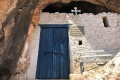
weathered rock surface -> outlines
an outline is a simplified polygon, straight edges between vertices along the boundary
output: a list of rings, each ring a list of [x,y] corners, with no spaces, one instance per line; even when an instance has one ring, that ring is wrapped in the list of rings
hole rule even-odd
[[[1,33],[0,40],[0,70],[1,68],[0,73],[0,79],[3,80],[8,80],[8,79],[11,75],[15,73],[15,70],[16,67],[20,56],[23,54],[21,53],[25,53],[28,51],[24,49],[23,48],[28,36],[29,28],[34,9],[38,3],[38,0],[23,0],[25,1],[21,0],[1,0],[0,4],[2,7],[0,9],[1,13],[0,14],[0,20],[1,24],[0,29],[1,27],[0,32]],[[16,74],[20,74],[18,73],[16,73]]]
[[[103,69],[102,69],[97,72],[90,71],[82,74],[83,75],[79,74],[71,74],[70,77],[71,80],[120,80],[120,53],[119,51],[117,56],[116,54],[116,57],[111,61],[104,66]]]
[[[24,55],[24,53],[27,57],[27,51],[28,43],[30,39],[30,35],[34,29],[35,26],[37,26],[39,18],[39,15],[43,8],[49,4],[51,3],[58,2],[62,2],[67,3],[71,1],[78,1],[76,0],[1,0],[0,3],[0,38],[0,80],[7,80],[12,76],[10,75],[16,74],[20,74],[21,71],[16,73],[16,71],[15,71],[18,61],[23,59],[19,59],[21,55]],[[86,1],[95,4],[105,6],[115,12],[116,12],[120,13],[120,4],[119,0],[85,0]],[[24,67],[20,70],[23,70],[24,73],[27,68],[26,67]],[[20,58],[29,58],[23,56]],[[84,1],[83,0],[79,0],[82,1]],[[30,59],[26,60],[27,61]],[[24,66],[24,63],[23,64]],[[27,66],[27,63],[26,64]]]

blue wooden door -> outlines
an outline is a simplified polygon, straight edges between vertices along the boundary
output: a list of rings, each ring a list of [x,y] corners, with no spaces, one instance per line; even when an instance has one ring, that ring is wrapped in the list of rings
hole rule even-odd
[[[68,25],[41,25],[40,43],[39,47],[39,51],[37,67],[36,75],[36,79],[68,79],[69,77],[70,70],[69,66],[70,68],[69,52],[69,46],[68,48],[69,44],[68,31]]]

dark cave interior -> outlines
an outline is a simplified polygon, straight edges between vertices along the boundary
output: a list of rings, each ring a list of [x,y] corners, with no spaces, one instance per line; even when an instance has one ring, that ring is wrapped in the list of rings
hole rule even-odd
[[[71,10],[74,10],[74,7],[77,7],[78,10],[82,10],[81,11],[79,14],[87,13],[91,13],[96,14],[104,12],[112,12],[105,7],[96,5],[86,2],[82,1],[77,1],[79,2],[75,1],[73,1],[69,3],[54,3],[47,6],[43,9],[43,12],[56,13],[54,12],[65,13],[72,13]]]

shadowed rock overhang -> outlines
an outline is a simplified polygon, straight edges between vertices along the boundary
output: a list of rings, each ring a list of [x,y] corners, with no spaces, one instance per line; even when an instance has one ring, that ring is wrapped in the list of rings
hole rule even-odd
[[[80,3],[81,2],[86,2],[99,6],[105,7],[113,12],[120,13],[120,1],[118,0],[47,0],[49,1],[44,0],[43,3],[46,5],[43,5],[43,9],[44,8],[47,6],[56,2],[63,3],[70,3],[71,1],[75,1]]]

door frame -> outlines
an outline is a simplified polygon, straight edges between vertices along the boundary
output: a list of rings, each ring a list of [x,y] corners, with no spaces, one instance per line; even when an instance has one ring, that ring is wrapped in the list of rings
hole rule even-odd
[[[71,27],[71,24],[40,24],[38,25],[40,27],[40,33],[41,33],[41,26],[43,26],[43,25],[57,25],[58,27],[61,27],[62,25],[67,25],[68,26],[68,39],[69,39],[69,43],[68,43],[69,45],[68,45],[68,49],[69,49],[69,60],[70,62],[69,62],[70,67],[69,68],[70,69],[70,72],[69,75],[73,73],[73,67],[72,67],[73,66],[73,60],[72,60],[71,48],[70,48],[70,37],[69,37],[70,36],[70,30],[69,30],[69,27]],[[40,43],[40,40],[39,40],[39,43]],[[37,67],[36,67],[36,70],[37,70]],[[40,37],[39,39],[41,38],[41,36]],[[41,35],[41,34],[40,34]],[[37,59],[38,59],[38,58]]]

